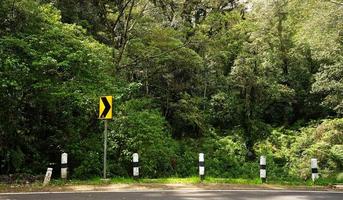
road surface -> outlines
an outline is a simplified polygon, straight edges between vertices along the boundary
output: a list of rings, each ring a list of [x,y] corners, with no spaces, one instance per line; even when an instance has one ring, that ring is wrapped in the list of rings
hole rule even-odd
[[[104,192],[82,192],[48,193],[44,192],[40,193],[19,193],[15,194],[7,193],[0,194],[0,200],[343,200],[343,192],[321,192],[293,191],[257,190],[251,191],[245,190],[197,191],[188,191],[176,190],[174,191],[138,191]]]

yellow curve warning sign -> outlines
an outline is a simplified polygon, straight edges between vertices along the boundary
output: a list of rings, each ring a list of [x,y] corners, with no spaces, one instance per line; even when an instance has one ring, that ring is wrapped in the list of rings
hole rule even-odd
[[[101,98],[100,96],[99,109],[99,119],[112,119],[112,96],[102,96]]]

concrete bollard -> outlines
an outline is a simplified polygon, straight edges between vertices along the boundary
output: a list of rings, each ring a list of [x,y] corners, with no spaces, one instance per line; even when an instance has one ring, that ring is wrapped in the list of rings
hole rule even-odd
[[[139,157],[138,153],[134,153],[133,156],[133,176],[134,178],[138,178],[139,176]]]
[[[260,159],[260,177],[262,181],[262,183],[265,183],[266,181],[266,156],[261,156]]]
[[[318,169],[318,165],[317,160],[316,158],[312,158],[311,161],[311,166],[312,176],[312,180],[314,181],[319,178]]]
[[[43,186],[47,186],[45,185],[49,184],[50,180],[51,180],[52,172],[53,168],[47,168],[47,170],[43,184]]]
[[[199,175],[201,180],[204,180],[205,176],[205,166],[204,157],[204,153],[199,153]]]
[[[67,168],[68,170],[67,166],[68,154],[66,153],[62,153],[61,156],[61,178],[63,179],[67,179]]]

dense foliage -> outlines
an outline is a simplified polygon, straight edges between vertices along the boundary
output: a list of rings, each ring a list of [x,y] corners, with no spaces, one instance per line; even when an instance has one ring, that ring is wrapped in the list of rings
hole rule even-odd
[[[98,97],[104,95],[114,95],[114,118],[109,123],[108,159],[110,176],[130,176],[132,172],[131,158],[133,152],[139,152],[141,159],[141,175],[149,177],[176,176],[184,177],[197,174],[198,152],[205,152],[207,174],[213,176],[254,178],[258,176],[258,155],[267,154],[270,177],[275,179],[286,178],[309,179],[309,160],[313,157],[318,158],[322,177],[332,177],[343,170],[343,31],[343,13],[341,1],[291,0],[102,0],[87,1],[80,0],[1,0],[0,8],[0,174],[19,173],[42,174],[49,163],[59,163],[61,152],[68,152],[72,177],[85,178],[102,175],[102,140],[103,122],[97,119]]]

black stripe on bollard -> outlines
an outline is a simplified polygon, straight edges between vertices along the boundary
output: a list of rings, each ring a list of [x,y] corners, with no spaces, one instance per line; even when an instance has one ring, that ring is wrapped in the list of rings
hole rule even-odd
[[[204,161],[200,162],[199,161],[199,166],[202,166],[200,167],[204,166],[205,166],[205,165]]]
[[[139,162],[133,162],[133,167],[139,167]]]
[[[260,165],[260,169],[266,169],[266,165]]]
[[[318,173],[318,168],[312,168],[312,173]]]
[[[65,164],[61,164],[61,168],[67,168],[67,163],[63,163]]]

